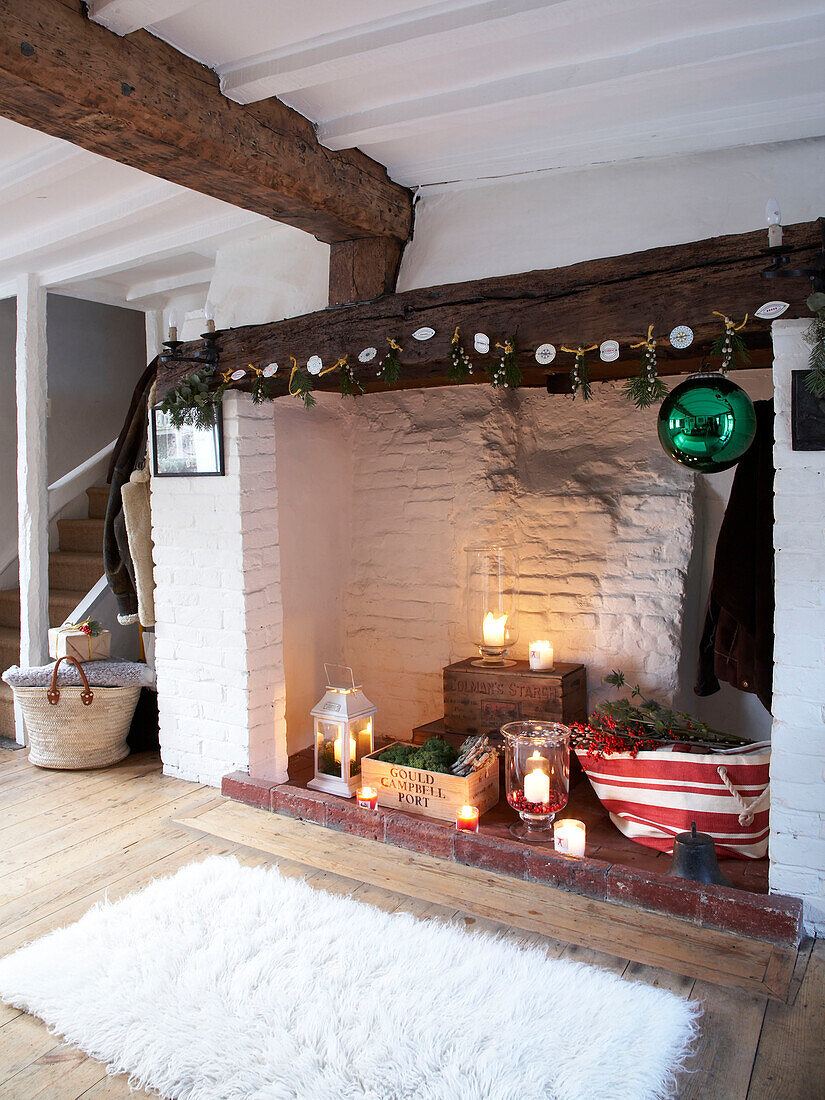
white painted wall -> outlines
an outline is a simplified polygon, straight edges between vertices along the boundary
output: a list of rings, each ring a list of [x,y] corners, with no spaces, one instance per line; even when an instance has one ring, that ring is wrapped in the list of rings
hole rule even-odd
[[[733,148],[711,153],[611,164],[580,171],[556,171],[475,183],[426,187],[419,190],[414,237],[404,254],[399,283],[400,290],[462,280],[564,266],[581,261],[762,228],[767,197],[779,198],[785,224],[812,220],[825,214],[825,138],[778,144]]]
[[[776,414],[774,458],[776,470],[774,531],[776,591],[773,749],[771,767],[770,889],[804,898],[806,929],[812,934],[825,935],[825,540],[825,452],[791,450],[791,373],[807,367],[809,348],[802,338],[807,321],[779,321],[774,323]]]

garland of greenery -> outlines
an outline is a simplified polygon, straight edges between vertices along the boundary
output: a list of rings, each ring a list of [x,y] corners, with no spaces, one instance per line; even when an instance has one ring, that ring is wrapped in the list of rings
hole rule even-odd
[[[640,361],[638,374],[626,382],[622,391],[625,397],[633,402],[638,409],[646,409],[656,402],[660,402],[668,395],[668,388],[658,375],[657,368],[656,342],[652,335],[654,325],[649,325],[646,339],[630,346],[634,348],[645,348]]]
[[[739,334],[747,322],[748,317],[746,313],[744,320],[738,325],[727,316],[717,311],[713,311],[714,315],[722,317],[724,324],[723,332],[713,342],[710,353],[710,358],[720,358],[720,371],[723,375],[735,365],[735,360],[739,360],[739,364],[748,364],[750,360],[744,340]]]
[[[191,424],[198,428],[205,429],[215,425],[217,417],[217,408],[221,401],[226,385],[226,380],[215,390],[210,389],[210,383],[214,377],[215,371],[213,365],[205,365],[181,381],[178,386],[171,390],[160,404],[161,411],[169,416],[172,425],[179,429],[185,424]]]
[[[574,354],[575,358],[573,367],[570,372],[571,389],[574,399],[579,392],[585,402],[592,398],[592,389],[590,380],[589,367],[585,357],[587,353],[597,349],[599,345],[595,344],[587,347],[580,345],[576,348],[562,346],[561,351]]]
[[[805,333],[804,338],[811,348],[809,359],[809,370],[805,379],[806,388],[818,398],[825,398],[825,293],[815,292],[809,296],[806,303],[808,307],[815,316]]]
[[[522,375],[518,366],[515,348],[515,340],[511,337],[503,343],[497,343],[496,348],[500,349],[502,353],[497,362],[492,364],[488,369],[493,387],[515,389],[519,387],[522,381]]]
[[[300,368],[295,357],[290,355],[292,366],[288,387],[288,391],[291,396],[297,396],[301,398],[305,408],[309,409],[316,405],[316,401],[313,395],[314,383],[313,377],[307,371]]]
[[[403,349],[393,338],[386,337],[390,347],[381,364],[378,375],[387,385],[394,385],[398,380],[400,376],[402,365],[398,355]]]

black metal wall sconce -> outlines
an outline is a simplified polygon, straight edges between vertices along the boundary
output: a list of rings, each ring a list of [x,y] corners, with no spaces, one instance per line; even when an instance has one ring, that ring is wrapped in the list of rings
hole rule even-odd
[[[771,257],[771,264],[760,272],[765,279],[790,278],[810,278],[813,292],[825,292],[825,218],[818,219],[821,234],[822,246],[815,259],[812,267],[791,267],[791,250],[782,244],[781,212],[777,200],[771,198],[766,205],[766,215],[768,223],[768,247],[765,253]]]
[[[180,355],[180,349],[185,343],[177,338],[177,328],[172,317],[170,323],[168,339],[162,343],[166,351],[160,353],[159,360],[160,364],[166,366],[189,363],[199,366],[209,365],[217,369],[219,357],[217,342],[219,335],[216,331],[214,322],[211,318],[207,319],[207,331],[201,334],[202,345],[191,355],[187,356]]]

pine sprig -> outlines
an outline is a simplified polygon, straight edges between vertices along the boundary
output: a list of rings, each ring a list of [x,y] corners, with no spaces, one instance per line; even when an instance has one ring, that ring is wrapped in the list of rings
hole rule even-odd
[[[599,345],[592,345],[586,348],[580,344],[577,348],[562,346],[562,351],[573,354],[575,358],[573,367],[570,372],[571,391],[574,399],[579,392],[585,402],[592,398],[592,389],[590,378],[589,365],[586,360],[586,353],[596,349]]]
[[[393,339],[388,337],[387,340],[390,346],[389,350],[386,354],[377,373],[380,378],[388,385],[393,385],[398,381],[402,369],[402,365],[398,355],[404,349]]]
[[[805,379],[806,388],[815,396],[819,398],[825,398],[825,294],[817,292],[810,295],[807,300],[808,308],[816,314],[809,327],[804,334],[804,338],[811,348],[809,359],[809,370]]]
[[[255,376],[252,387],[251,394],[253,404],[258,405],[263,404],[265,401],[274,400],[275,395],[270,386],[268,381],[264,376],[262,370],[249,363],[249,367],[253,372]]]
[[[226,387],[225,381],[214,391],[210,385],[214,378],[215,368],[209,363],[198,369],[184,379],[168,393],[160,405],[161,411],[169,416],[172,425],[176,428],[181,428],[186,423],[202,429],[213,427],[217,419],[217,410]]]
[[[721,359],[719,371],[723,374],[737,365],[747,365],[750,360],[744,340],[739,333],[746,323],[748,318],[747,314],[742,322],[738,325],[727,316],[714,311],[715,315],[723,317],[724,327],[723,331],[714,341],[711,347],[710,357]]]
[[[314,379],[308,372],[299,368],[297,361],[294,356],[289,356],[292,364],[288,390],[290,395],[300,397],[306,409],[310,409],[316,405],[316,400],[313,395]]]
[[[461,343],[459,330],[456,326],[451,342],[449,355],[448,378],[459,383],[473,373],[470,359]]]
[[[515,338],[511,337],[502,344],[497,342],[496,347],[501,349],[502,353],[498,361],[490,369],[491,385],[495,388],[517,389],[522,383],[522,374],[518,366],[515,348]]]
[[[638,374],[632,378],[627,380],[623,388],[623,395],[639,409],[644,409],[664,399],[669,392],[667,387],[658,376],[657,363],[656,342],[652,335],[652,324],[648,329],[647,339],[631,346],[635,348],[644,347],[639,366]]]
[[[346,356],[339,360],[337,366],[340,367],[341,374],[340,379],[340,390],[342,397],[351,396],[354,398],[365,393],[365,389],[355,375],[353,368],[348,364]]]

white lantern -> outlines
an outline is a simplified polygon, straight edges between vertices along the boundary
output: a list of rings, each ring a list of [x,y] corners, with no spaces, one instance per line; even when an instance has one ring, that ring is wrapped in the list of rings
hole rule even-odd
[[[352,798],[360,782],[361,759],[374,750],[374,719],[377,709],[365,696],[360,685],[356,685],[351,667],[324,664],[328,687],[325,695],[311,711],[314,721],[314,779],[307,784],[313,789]]]

